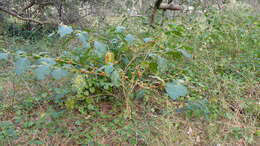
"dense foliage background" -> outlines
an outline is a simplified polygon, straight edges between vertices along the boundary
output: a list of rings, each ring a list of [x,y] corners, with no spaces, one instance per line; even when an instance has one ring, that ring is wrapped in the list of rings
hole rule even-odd
[[[258,2],[253,0],[246,3],[238,1],[173,1],[182,11],[157,11],[153,25],[150,20],[153,12],[154,1],[134,0],[130,1],[80,0],[46,0],[42,1],[34,0],[1,0],[0,6],[0,145],[151,145],[255,145],[259,144],[260,128],[260,85],[259,81],[260,33],[260,17]]]

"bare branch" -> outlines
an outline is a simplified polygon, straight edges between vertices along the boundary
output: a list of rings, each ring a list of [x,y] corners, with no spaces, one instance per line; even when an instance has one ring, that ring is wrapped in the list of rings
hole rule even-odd
[[[151,22],[150,20],[151,27],[154,22],[155,17],[157,10],[161,9],[162,10],[167,11],[165,10],[178,11],[182,11],[183,9],[181,6],[177,5],[176,6],[173,2],[172,4],[172,1],[169,1],[169,3],[162,3],[162,0],[157,0],[154,5],[153,11],[151,17]]]
[[[168,10],[178,11],[178,10],[182,11],[183,9],[180,5],[176,5],[172,3],[169,4],[165,3],[161,3],[160,7],[159,8],[159,9]]]
[[[24,21],[28,21],[40,24],[44,25],[42,24],[46,24],[59,25],[52,22],[45,21],[41,21],[30,18],[25,18],[21,16],[14,12],[8,10],[3,7],[0,6],[0,11],[2,11],[12,16]]]
[[[162,0],[156,0],[155,4],[154,2],[154,7],[152,12],[150,24],[152,27],[152,25],[154,22],[154,18],[158,9],[159,9],[162,2]]]

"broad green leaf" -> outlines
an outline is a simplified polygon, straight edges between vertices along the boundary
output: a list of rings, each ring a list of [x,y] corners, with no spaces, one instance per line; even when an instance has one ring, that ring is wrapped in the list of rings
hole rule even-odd
[[[59,80],[67,76],[68,74],[69,73],[65,70],[60,68],[55,70],[51,73],[51,74],[54,79]]]
[[[38,60],[38,63],[41,64],[46,64],[52,66],[56,64],[56,63],[55,59],[51,58],[42,58]]]
[[[168,83],[166,85],[166,91],[169,96],[174,100],[177,100],[180,96],[184,96],[188,94],[188,92],[187,88],[176,81]]]
[[[153,41],[153,38],[144,38],[144,42],[147,43]]]
[[[117,44],[119,41],[116,37],[114,40],[113,38],[110,42],[113,44]]]
[[[135,40],[135,36],[131,35],[133,34],[128,34],[125,38],[126,41],[130,44],[134,42]]]
[[[27,58],[22,58],[20,57],[16,60],[15,65],[15,71],[17,75],[20,75],[27,71],[30,67],[31,63],[30,62]]]
[[[123,64],[127,65],[130,61],[128,57],[129,56],[123,55],[122,56],[121,60]]]
[[[77,35],[80,40],[80,41],[85,42],[87,42],[89,39],[88,33],[83,31],[82,31],[77,34]]]
[[[118,87],[119,85],[120,87],[120,84],[121,80],[120,75],[118,71],[114,70],[111,75],[110,77],[112,81],[113,84]]]
[[[166,59],[159,56],[158,55],[157,64],[158,64],[157,67],[160,72],[165,72],[168,68],[168,60],[166,60]]]
[[[18,55],[21,55],[26,54],[24,53],[26,52],[20,50],[16,51],[17,56]]]
[[[188,101],[187,103],[184,107],[178,108],[177,107],[176,112],[181,113],[186,112],[190,112],[190,114],[195,114],[197,116],[204,116],[207,120],[209,117],[210,111],[208,107],[208,103],[209,104],[207,99],[198,99],[200,100],[196,100]],[[229,116],[231,116],[230,114]]]
[[[83,48],[86,49],[90,48],[90,43],[86,42],[87,43],[83,43]]]
[[[90,46],[90,44],[88,42],[89,38],[88,33],[83,31],[83,32],[78,33],[77,35],[79,39],[82,43],[84,48],[89,48]]]
[[[79,55],[83,53],[81,52],[85,51],[81,48],[75,47],[74,49],[73,47],[71,53],[75,53]]]
[[[136,92],[134,97],[136,98],[134,99],[143,99],[148,92],[149,91],[145,89],[141,89]]]
[[[59,99],[63,97],[70,92],[67,90],[69,89],[65,89],[61,87],[62,88],[54,88],[55,94],[56,94],[55,97],[57,99]]]
[[[109,77],[111,74],[114,70],[114,69],[113,65],[106,65],[104,69],[105,72]]]
[[[65,64],[63,67],[66,69],[72,69],[73,67],[73,65],[69,64]]]
[[[95,41],[94,44],[96,54],[100,57],[104,56],[107,51],[106,45],[101,42],[97,41]]]
[[[39,67],[34,70],[35,76],[36,74],[36,79],[39,80],[43,80],[51,73],[50,66],[48,65],[40,65]]]
[[[0,60],[8,60],[8,54],[6,53],[0,53]]]
[[[177,49],[178,52],[179,50],[180,54],[181,52],[183,56],[190,59],[191,57],[192,59],[192,55],[190,54],[185,50],[181,49]]]
[[[117,26],[116,28],[116,32],[121,33],[124,31],[125,31],[126,28],[122,26]]]
[[[65,35],[70,34],[74,31],[73,30],[71,26],[64,25],[60,25],[58,28],[58,32],[60,35],[60,37],[64,37]]]

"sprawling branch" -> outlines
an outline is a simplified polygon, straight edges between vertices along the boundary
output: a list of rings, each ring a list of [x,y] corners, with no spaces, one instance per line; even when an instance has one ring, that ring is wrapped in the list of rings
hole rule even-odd
[[[24,21],[27,21],[40,24],[47,24],[58,25],[52,22],[45,21],[41,21],[30,18],[25,18],[21,16],[14,12],[8,10],[3,7],[0,6],[0,11],[2,11],[8,14],[9,15],[10,15]]]
[[[155,1],[154,6],[151,17],[151,21],[150,24],[152,25],[154,22],[154,18],[156,15],[157,10],[159,9],[162,2],[162,0],[156,0],[156,3]]]
[[[150,24],[152,25],[154,22],[154,18],[158,9],[164,10],[164,11],[168,10],[177,11],[182,11],[183,9],[181,6],[177,5],[176,5],[171,1],[168,2],[170,3],[162,3],[162,0],[156,0],[155,4],[154,5],[153,11],[151,16],[151,20]]]
[[[178,11],[178,10],[182,11],[183,9],[180,5],[176,5],[172,3],[169,4],[165,3],[161,3],[160,7],[159,8],[159,9],[168,10]]]

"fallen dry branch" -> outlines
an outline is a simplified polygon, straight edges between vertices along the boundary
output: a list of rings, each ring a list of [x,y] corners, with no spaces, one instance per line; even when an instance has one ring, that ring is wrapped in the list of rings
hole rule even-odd
[[[159,8],[159,9],[166,10],[178,11],[182,11],[183,9],[180,5],[176,5],[172,3],[168,4],[166,3],[162,3]]]

